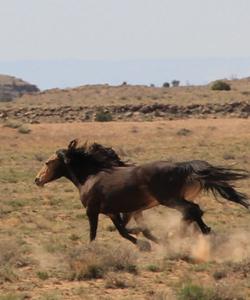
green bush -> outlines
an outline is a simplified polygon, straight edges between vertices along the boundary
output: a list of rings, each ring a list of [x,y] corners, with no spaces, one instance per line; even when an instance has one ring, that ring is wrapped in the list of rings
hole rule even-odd
[[[31,129],[24,125],[23,125],[18,128],[18,132],[22,134],[27,134],[31,132]]]
[[[212,290],[205,288],[201,286],[195,285],[191,283],[190,284],[186,284],[180,291],[178,297],[179,300],[212,300],[213,298],[213,294]]]
[[[219,80],[217,81],[216,81],[211,85],[211,89],[213,90],[217,90],[221,91],[222,90],[227,91],[231,90],[231,86],[227,83],[223,81]]]
[[[180,85],[180,81],[176,80],[174,80],[171,82],[173,87],[178,87]]]
[[[164,82],[163,85],[164,88],[169,88],[170,86],[171,85],[167,82]]]
[[[101,110],[100,110],[96,113],[95,120],[96,121],[101,122],[105,122],[112,121],[113,118],[112,117],[111,113],[107,111]]]
[[[42,280],[47,280],[49,277],[48,273],[43,271],[38,271],[37,274],[38,278]]]

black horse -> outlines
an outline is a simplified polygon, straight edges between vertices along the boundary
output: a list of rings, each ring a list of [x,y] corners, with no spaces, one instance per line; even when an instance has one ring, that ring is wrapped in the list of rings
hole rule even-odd
[[[189,223],[196,222],[203,234],[209,234],[211,229],[202,220],[203,212],[198,205],[191,201],[203,191],[211,191],[215,196],[219,195],[228,200],[242,205],[248,209],[250,205],[245,194],[239,192],[233,187],[232,182],[238,180],[249,178],[249,173],[245,170],[214,166],[204,161],[198,160],[183,162],[172,163],[164,161],[157,161],[138,166],[126,165],[121,161],[119,165],[118,161],[103,159],[99,152],[85,146],[77,148],[77,141],[73,140],[66,149],[60,149],[48,160],[35,179],[37,185],[42,186],[46,183],[64,176],[73,182],[79,190],[81,201],[86,208],[90,226],[90,240],[95,240],[98,223],[98,215],[102,213],[110,217],[120,234],[135,244],[139,241],[125,229],[126,217],[160,204],[180,211],[185,221]],[[154,236],[147,236],[154,241]],[[125,214],[122,219],[120,213]],[[148,231],[145,225],[144,229]]]

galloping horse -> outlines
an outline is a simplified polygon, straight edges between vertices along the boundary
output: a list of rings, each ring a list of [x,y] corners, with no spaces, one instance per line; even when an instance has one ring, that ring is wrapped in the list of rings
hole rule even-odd
[[[45,165],[37,175],[35,181],[38,186],[42,186],[47,183],[63,176],[73,182],[79,191],[81,201],[87,211],[90,227],[90,240],[95,240],[98,223],[98,215],[102,213],[110,217],[120,234],[133,243],[145,246],[142,242],[130,234],[125,227],[126,222],[121,217],[121,212],[128,219],[135,213],[139,213],[146,209],[159,205],[177,209],[182,213],[183,219],[189,223],[196,222],[203,234],[208,234],[211,230],[202,219],[203,212],[198,205],[191,201],[203,191],[211,191],[215,196],[220,195],[225,199],[240,204],[249,209],[250,205],[246,195],[237,191],[232,185],[233,181],[249,178],[249,173],[245,170],[214,166],[205,161],[197,160],[173,163],[162,161],[157,161],[136,166],[132,165],[127,165],[117,157],[115,151],[112,155],[115,159],[105,159],[100,153],[87,146],[77,147],[77,140],[72,140],[67,149],[60,149],[48,159]],[[155,240],[149,233],[148,238]]]

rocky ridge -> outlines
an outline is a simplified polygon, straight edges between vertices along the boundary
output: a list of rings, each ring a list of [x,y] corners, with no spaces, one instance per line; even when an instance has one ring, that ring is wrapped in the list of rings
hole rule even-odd
[[[39,89],[34,85],[22,80],[12,76],[4,75],[0,75],[0,101],[6,102],[14,99],[28,93],[28,94],[32,93],[39,92]]]
[[[157,119],[168,120],[175,119],[198,118],[217,118],[221,117],[234,118],[248,118],[250,115],[250,103],[247,101],[236,101],[231,103],[221,104],[191,104],[186,106],[156,103],[152,104],[125,105],[107,106],[96,106],[92,107],[86,106],[79,106],[73,107],[69,106],[53,107],[48,108],[38,107],[8,108],[0,109],[0,122],[4,122],[8,120],[16,119],[26,123],[39,123],[43,122],[50,123],[79,122],[92,121],[98,120],[96,115],[109,116],[108,120],[135,121],[151,121]]]

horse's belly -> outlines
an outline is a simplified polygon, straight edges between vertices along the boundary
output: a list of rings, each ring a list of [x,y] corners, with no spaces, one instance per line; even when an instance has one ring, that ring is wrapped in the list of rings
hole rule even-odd
[[[137,188],[130,190],[126,189],[115,192],[113,192],[105,197],[105,201],[102,202],[101,208],[101,212],[106,214],[107,213],[122,213],[135,211],[142,210],[153,207],[159,204],[157,200],[146,194],[144,192]]]

